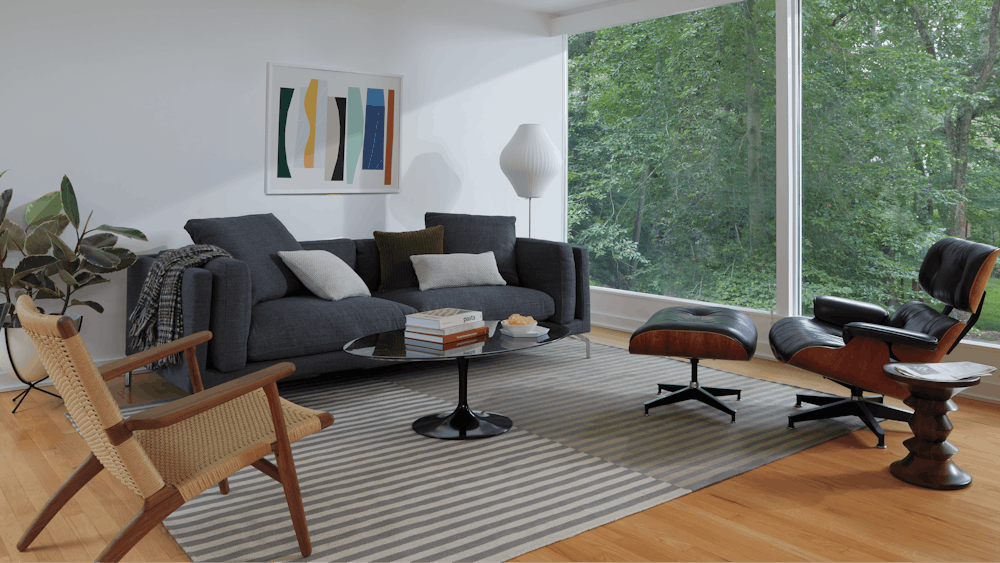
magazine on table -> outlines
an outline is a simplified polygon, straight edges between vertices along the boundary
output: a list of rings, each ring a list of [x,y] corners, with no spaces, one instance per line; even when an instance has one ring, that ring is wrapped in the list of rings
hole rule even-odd
[[[411,331],[429,335],[444,336],[448,336],[469,330],[486,326],[485,321],[480,320],[478,321],[473,321],[443,328],[434,328],[407,323],[405,327],[405,331]]]
[[[899,373],[909,377],[928,380],[949,380],[956,381],[991,375],[996,368],[992,366],[970,362],[946,362],[944,363],[901,363],[893,364],[894,369]]]
[[[419,326],[440,329],[475,321],[482,321],[483,317],[482,312],[472,310],[456,308],[443,308],[415,313],[406,315],[406,325]]]

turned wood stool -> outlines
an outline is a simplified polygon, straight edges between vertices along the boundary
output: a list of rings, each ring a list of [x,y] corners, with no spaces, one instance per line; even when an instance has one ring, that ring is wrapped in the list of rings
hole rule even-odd
[[[694,399],[731,415],[731,422],[735,422],[736,411],[716,398],[720,396],[735,395],[740,399],[741,390],[700,386],[696,375],[699,359],[749,360],[754,356],[757,342],[757,331],[751,319],[745,314],[722,307],[700,306],[667,307],[654,314],[646,323],[631,335],[629,353],[662,356],[675,356],[689,358],[691,365],[691,381],[688,385],[658,384],[658,393],[666,389],[671,394],[644,403],[645,415],[653,407]]]
[[[946,440],[953,429],[947,413],[959,409],[952,398],[960,392],[979,383],[981,378],[978,374],[970,372],[969,377],[957,380],[930,375],[923,377],[914,377],[896,370],[899,365],[918,368],[924,364],[888,364],[883,368],[886,376],[900,383],[910,394],[903,402],[915,411],[908,424],[915,435],[902,442],[910,453],[903,459],[890,464],[890,473],[904,482],[931,489],[954,490],[969,486],[972,481],[971,475],[955,464],[952,458],[959,449]]]

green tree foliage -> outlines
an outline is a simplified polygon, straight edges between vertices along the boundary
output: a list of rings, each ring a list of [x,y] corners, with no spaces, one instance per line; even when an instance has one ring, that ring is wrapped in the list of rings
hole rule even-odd
[[[775,26],[773,1],[748,0],[734,4],[572,36],[569,43],[569,205],[570,241],[590,247],[592,284],[765,309],[773,309],[775,296]],[[808,0],[803,5],[803,184],[804,306],[817,294],[839,295],[891,305],[923,295],[913,280],[924,252],[947,233],[1000,246],[1000,68],[997,26],[1000,0]]]

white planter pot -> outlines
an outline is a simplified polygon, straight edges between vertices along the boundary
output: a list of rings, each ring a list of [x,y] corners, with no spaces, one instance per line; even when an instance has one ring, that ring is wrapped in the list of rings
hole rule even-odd
[[[37,389],[54,396],[58,396],[37,387],[38,383],[49,376],[38,358],[37,353],[31,340],[21,327],[0,327],[0,366],[8,376],[15,378],[28,386],[22,393],[14,397],[14,401],[21,399],[17,404],[12,412],[16,412],[21,403],[31,389]],[[82,325],[82,315],[68,314],[75,320],[78,331]]]
[[[22,328],[3,327],[0,332],[0,366],[10,377],[15,377],[25,383],[39,381],[45,378],[47,374],[37,357],[37,353],[30,339]]]

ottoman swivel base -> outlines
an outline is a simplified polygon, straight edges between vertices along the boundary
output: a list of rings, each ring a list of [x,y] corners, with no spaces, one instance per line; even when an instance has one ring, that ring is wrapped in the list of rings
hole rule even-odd
[[[694,399],[728,414],[732,417],[731,423],[735,423],[736,411],[716,398],[720,396],[736,395],[739,401],[741,394],[741,390],[724,388],[708,387],[701,387],[697,380],[697,370],[698,358],[691,358],[692,372],[692,381],[689,385],[658,384],[658,393],[665,390],[673,392],[668,395],[654,399],[644,403],[645,415],[648,416],[650,408]]]
[[[731,422],[735,422],[736,410],[722,402],[716,397],[736,395],[738,401],[741,397],[741,389],[703,387],[699,384],[697,370],[700,359],[750,360],[755,352],[757,336],[756,329],[751,319],[742,313],[721,307],[673,307],[660,310],[631,335],[629,353],[662,356],[676,356],[689,358],[691,365],[691,381],[688,385],[658,384],[658,393],[665,390],[672,393],[643,403],[647,417],[650,408],[694,399],[732,416]]]

